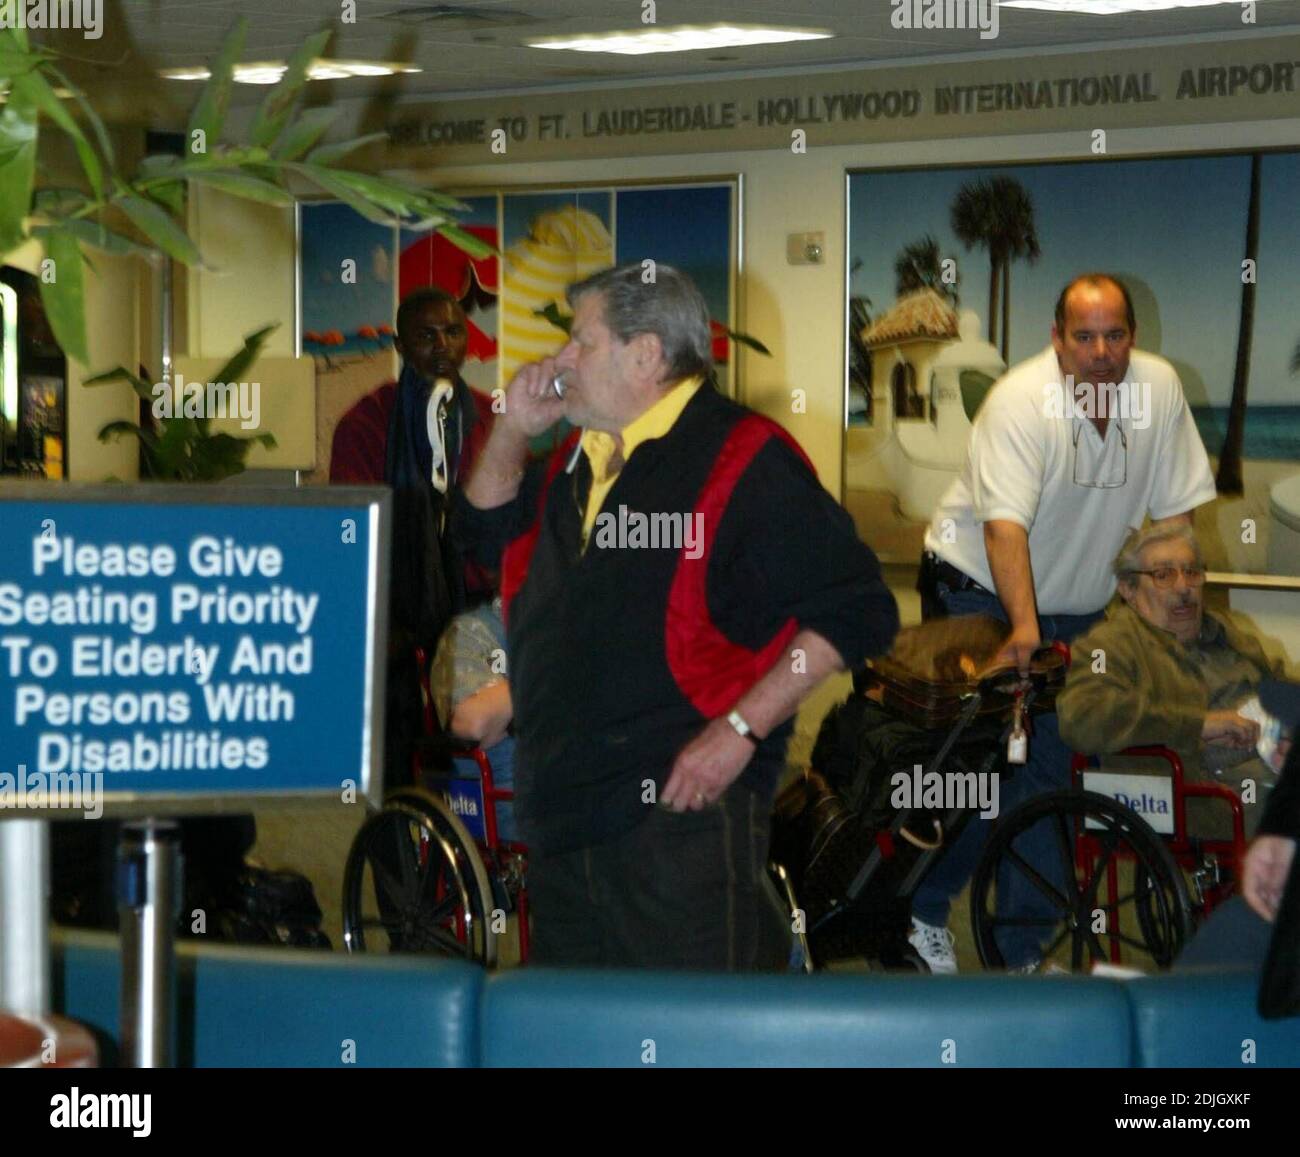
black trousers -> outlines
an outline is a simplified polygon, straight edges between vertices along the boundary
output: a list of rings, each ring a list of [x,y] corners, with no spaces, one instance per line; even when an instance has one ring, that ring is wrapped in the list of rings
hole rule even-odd
[[[766,872],[770,827],[770,805],[742,787],[732,787],[717,803],[699,812],[674,813],[657,805],[635,830],[599,845],[557,855],[530,854],[527,885],[535,925],[531,963],[554,966],[742,971],[784,969],[790,957],[791,919],[782,911]]]

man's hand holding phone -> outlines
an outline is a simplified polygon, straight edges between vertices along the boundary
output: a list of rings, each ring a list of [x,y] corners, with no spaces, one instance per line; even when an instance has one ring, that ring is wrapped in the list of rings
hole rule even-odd
[[[564,415],[564,404],[554,391],[555,359],[547,358],[520,367],[506,388],[503,409],[494,404],[497,410],[491,434],[464,489],[464,495],[470,504],[481,509],[493,509],[516,498],[528,458],[529,440],[543,433]]]
[[[556,360],[549,357],[520,367],[505,389],[504,412],[497,416],[497,425],[505,425],[523,438],[532,438],[544,432],[564,416],[564,404],[554,391],[553,382],[557,372]]]

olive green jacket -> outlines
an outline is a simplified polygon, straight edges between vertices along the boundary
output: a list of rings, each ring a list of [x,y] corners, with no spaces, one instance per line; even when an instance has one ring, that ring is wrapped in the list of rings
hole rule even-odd
[[[1208,691],[1193,658],[1172,633],[1151,625],[1118,597],[1107,609],[1107,617],[1073,642],[1071,667],[1056,705],[1062,739],[1072,750],[1091,755],[1111,754],[1131,746],[1160,744],[1176,749],[1189,770],[1200,766],[1201,734],[1209,703]],[[1222,628],[1226,643],[1258,669],[1260,679],[1285,676],[1284,663],[1271,661],[1257,641],[1225,617],[1206,610],[1205,617]],[[1104,670],[1093,671],[1102,664],[1095,652],[1104,652]]]

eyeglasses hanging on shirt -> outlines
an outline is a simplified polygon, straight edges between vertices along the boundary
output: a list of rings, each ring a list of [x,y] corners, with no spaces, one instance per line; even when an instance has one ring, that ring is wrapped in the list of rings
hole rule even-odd
[[[1076,419],[1073,432],[1073,481],[1075,485],[1091,488],[1105,489],[1118,488],[1126,485],[1128,442],[1124,429],[1117,419],[1112,419],[1120,442],[1120,452],[1116,455],[1112,443],[1108,449],[1106,440],[1100,439],[1100,450],[1093,449],[1094,444],[1091,438],[1084,439],[1088,446],[1081,455],[1080,442],[1085,425],[1091,422]]]

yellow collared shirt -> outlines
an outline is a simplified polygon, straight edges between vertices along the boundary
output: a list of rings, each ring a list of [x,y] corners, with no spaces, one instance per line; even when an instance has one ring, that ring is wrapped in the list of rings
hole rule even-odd
[[[585,430],[581,439],[581,446],[588,459],[592,472],[592,482],[585,510],[582,534],[583,550],[605,500],[619,473],[619,469],[610,469],[622,441],[622,465],[626,465],[635,449],[644,442],[665,436],[672,428],[703,382],[703,377],[697,375],[685,379],[669,389],[663,396],[624,428],[617,437],[605,431]]]

